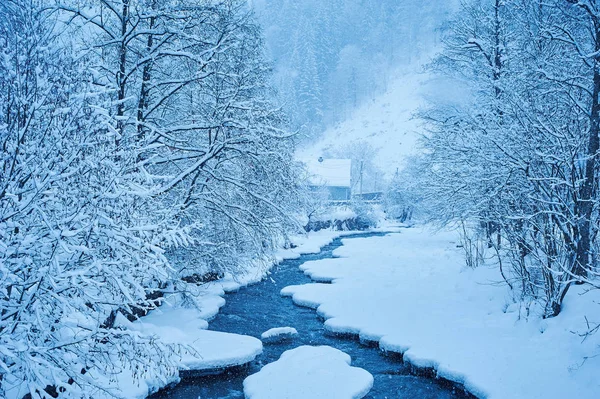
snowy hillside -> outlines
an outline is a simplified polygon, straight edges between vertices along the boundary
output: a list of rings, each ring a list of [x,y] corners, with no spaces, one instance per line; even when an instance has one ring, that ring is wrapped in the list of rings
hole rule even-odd
[[[407,156],[417,153],[417,140],[422,131],[421,123],[414,117],[414,113],[423,105],[426,89],[427,75],[418,71],[418,67],[407,71],[399,72],[396,78],[390,82],[387,92],[365,103],[354,112],[349,119],[325,131],[321,139],[299,150],[296,157],[301,159],[316,158],[320,156],[331,157],[348,156],[343,153],[344,147],[365,142],[372,146],[376,153],[373,160],[373,164],[389,176],[395,172],[397,168],[402,168]]]

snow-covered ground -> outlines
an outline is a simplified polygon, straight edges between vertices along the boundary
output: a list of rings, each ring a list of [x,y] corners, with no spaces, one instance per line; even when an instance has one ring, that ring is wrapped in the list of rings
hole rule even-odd
[[[359,399],[365,396],[373,386],[373,376],[367,371],[361,368],[351,367],[351,359],[349,355],[337,349],[327,346],[301,346],[287,351],[281,355],[280,359],[263,367],[259,372],[248,377],[244,381],[244,394],[247,399],[346,399]]]
[[[168,307],[164,309],[159,308],[148,315],[133,323],[128,324],[129,328],[140,332],[146,335],[154,335],[164,343],[182,345],[180,356],[181,368],[202,371],[230,367],[249,363],[262,353],[262,342],[256,338],[248,336],[215,331],[206,330],[208,323],[200,317],[201,313],[195,309],[187,308],[172,308]]]
[[[491,267],[481,267],[475,270],[465,268],[461,250],[456,247],[457,233],[446,231],[435,234],[427,230],[415,228],[384,237],[353,239],[351,243],[339,248],[333,253],[341,258],[308,262],[303,265],[306,274],[321,281],[332,281],[332,284],[312,284],[287,287],[282,291],[282,295],[293,295],[294,303],[315,308],[326,319],[325,326],[331,331],[360,334],[361,339],[379,341],[381,349],[404,353],[404,358],[416,366],[434,368],[439,376],[465,385],[468,390],[479,397],[491,399],[535,399],[570,398],[591,399],[600,397],[600,333],[584,339],[579,335],[588,329],[584,315],[593,323],[600,320],[600,290],[584,293],[583,287],[573,287],[565,299],[563,311],[557,318],[543,320],[536,314],[526,315],[525,309],[513,302],[507,288],[499,283],[501,278],[497,270]]]

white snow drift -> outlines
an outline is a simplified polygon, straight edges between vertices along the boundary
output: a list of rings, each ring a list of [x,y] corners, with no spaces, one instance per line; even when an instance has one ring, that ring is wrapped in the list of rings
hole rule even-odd
[[[364,369],[350,366],[351,360],[350,356],[340,350],[327,346],[302,346],[282,353],[280,359],[263,367],[259,372],[248,377],[244,381],[244,394],[247,399],[333,399],[358,399],[363,397],[371,390],[373,383],[373,376]]]
[[[250,336],[206,330],[208,323],[199,316],[200,312],[195,309],[175,308],[174,309],[156,310],[140,320],[130,324],[130,328],[137,330],[147,335],[154,335],[164,343],[184,345],[188,347],[183,349],[180,355],[181,359],[181,368],[201,371],[242,365],[250,362],[262,353],[262,344],[260,340]]]
[[[579,335],[589,329],[583,314],[591,321],[598,321],[600,290],[585,293],[583,288],[574,286],[565,299],[563,310],[559,316],[544,320],[513,301],[496,268],[465,269],[463,255],[456,247],[457,235],[451,231],[434,234],[418,229],[405,229],[401,234],[353,240],[333,253],[341,258],[308,262],[303,265],[305,273],[320,280],[330,280],[332,284],[311,284],[284,288],[281,295],[293,295],[294,303],[315,308],[326,319],[325,326],[332,331],[359,334],[362,339],[379,341],[381,349],[403,353],[406,360],[418,366],[435,368],[440,376],[462,384],[477,397],[490,399],[546,399],[575,397],[579,399],[600,398],[600,333],[584,339]]]
[[[279,327],[275,328],[272,328],[266,331],[261,334],[261,339],[265,342],[272,342],[284,340],[289,339],[298,334],[297,330],[292,327]]]

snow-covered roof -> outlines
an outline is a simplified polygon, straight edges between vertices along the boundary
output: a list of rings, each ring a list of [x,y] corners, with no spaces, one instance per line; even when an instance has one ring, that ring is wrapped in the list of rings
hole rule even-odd
[[[318,159],[305,159],[301,161],[306,165],[309,176],[309,183],[318,186],[343,187],[351,187],[351,165],[352,161],[349,159],[326,159],[320,158]]]

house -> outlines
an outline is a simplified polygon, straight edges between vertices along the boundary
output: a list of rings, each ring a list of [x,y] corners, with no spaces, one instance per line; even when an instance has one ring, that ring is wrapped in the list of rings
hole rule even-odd
[[[328,200],[335,201],[346,201],[350,200],[352,195],[351,190],[352,184],[351,173],[352,161],[349,159],[325,159],[321,157],[315,159],[306,159],[302,161],[306,167],[309,185],[313,190],[318,191],[325,190],[328,194]]]

